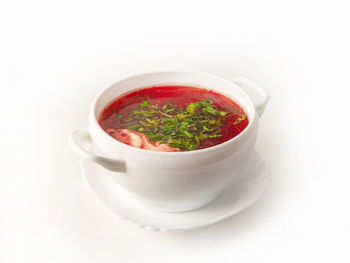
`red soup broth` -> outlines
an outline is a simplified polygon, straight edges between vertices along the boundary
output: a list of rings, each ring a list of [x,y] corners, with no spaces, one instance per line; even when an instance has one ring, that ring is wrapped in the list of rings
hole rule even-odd
[[[108,134],[119,141],[132,146],[148,150],[170,152],[189,151],[202,149],[214,146],[220,144],[233,138],[242,132],[247,126],[249,122],[247,115],[241,107],[229,98],[214,91],[200,88],[184,86],[161,86],[141,89],[117,98],[104,109],[99,117],[99,124]]]

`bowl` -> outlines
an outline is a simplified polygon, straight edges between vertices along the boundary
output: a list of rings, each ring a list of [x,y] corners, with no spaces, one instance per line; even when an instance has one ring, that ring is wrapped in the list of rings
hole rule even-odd
[[[71,145],[81,157],[96,163],[113,172],[115,181],[128,197],[153,209],[166,212],[181,212],[195,209],[204,206],[212,201],[230,184],[238,177],[241,169],[252,153],[258,133],[259,123],[259,118],[262,114],[268,101],[268,94],[256,84],[244,78],[235,78],[230,81],[210,74],[195,72],[172,72],[156,72],[136,75],[119,81],[99,94],[93,102],[90,113],[88,129],[71,131],[70,138]],[[124,144],[111,137],[99,126],[98,119],[103,109],[114,99],[132,91],[148,87],[162,85],[174,85],[193,86],[213,90],[230,98],[243,108],[249,119],[249,124],[239,135],[223,143],[204,149],[182,152],[158,152],[141,149]]]

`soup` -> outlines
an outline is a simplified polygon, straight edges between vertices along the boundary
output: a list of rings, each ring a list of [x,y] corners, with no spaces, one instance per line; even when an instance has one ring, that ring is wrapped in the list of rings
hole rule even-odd
[[[214,91],[200,88],[183,86],[161,86],[141,89],[118,98],[108,105],[102,112],[99,118],[99,123],[105,132],[117,140],[128,145],[148,150],[170,152],[190,151],[208,148],[222,143],[231,139],[239,134],[245,129],[249,122],[246,114],[240,106],[230,99]]]

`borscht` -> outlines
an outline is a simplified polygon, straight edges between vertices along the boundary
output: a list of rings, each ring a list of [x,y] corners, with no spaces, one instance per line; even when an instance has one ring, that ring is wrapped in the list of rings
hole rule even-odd
[[[161,86],[137,90],[116,99],[103,110],[99,118],[99,123],[105,132],[117,140],[128,145],[148,150],[167,152],[174,152],[198,150],[214,146],[220,144],[233,138],[242,132],[247,126],[249,122],[246,114],[240,106],[230,99],[214,91],[200,88],[183,86]]]

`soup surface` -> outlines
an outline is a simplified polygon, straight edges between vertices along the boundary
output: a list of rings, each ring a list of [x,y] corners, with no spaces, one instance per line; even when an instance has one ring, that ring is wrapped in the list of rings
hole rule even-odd
[[[220,94],[213,91],[194,87],[180,86],[163,86],[159,87],[154,87],[138,90],[120,97],[115,100],[103,110],[99,118],[99,124],[108,134],[119,141],[132,146],[148,150],[170,152],[189,151],[202,149],[217,145],[233,138],[242,132],[249,123],[247,116],[243,110],[232,100]]]

